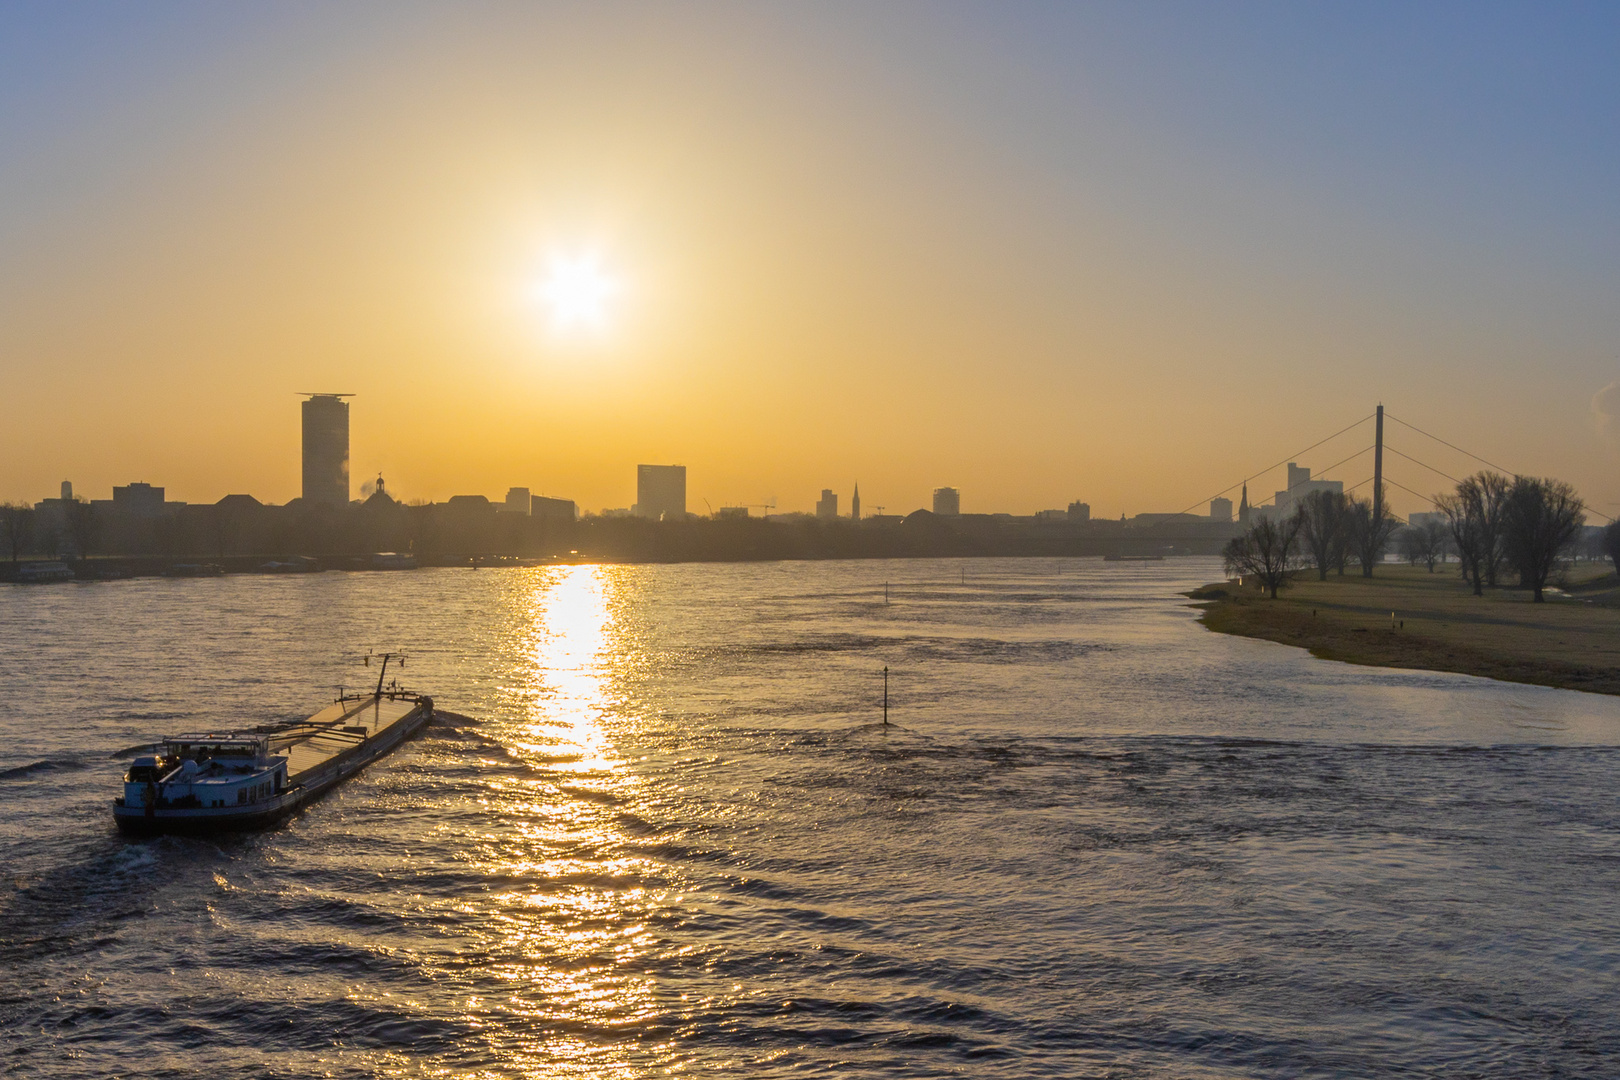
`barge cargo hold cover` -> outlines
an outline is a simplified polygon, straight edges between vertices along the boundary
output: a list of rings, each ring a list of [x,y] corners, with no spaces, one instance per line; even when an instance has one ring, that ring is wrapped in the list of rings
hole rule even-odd
[[[119,828],[129,833],[196,832],[264,827],[281,820],[299,807],[391,751],[433,719],[433,699],[419,694],[380,690],[374,694],[343,697],[299,723],[284,727],[182,734],[165,739],[156,755],[136,759],[126,776],[124,796],[114,800],[113,812]]]

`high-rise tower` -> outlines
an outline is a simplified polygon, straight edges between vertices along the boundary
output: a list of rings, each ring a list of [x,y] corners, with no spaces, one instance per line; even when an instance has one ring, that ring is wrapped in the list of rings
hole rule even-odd
[[[859,521],[861,517],[861,505],[859,493],[858,482],[855,485],[851,501],[851,521]]]
[[[633,511],[637,516],[657,520],[676,521],[686,517],[686,467],[682,465],[660,465],[638,464],[637,469],[637,502]]]
[[[342,506],[349,502],[349,405],[343,398],[355,396],[351,394],[310,394],[302,404],[302,497],[305,502]]]

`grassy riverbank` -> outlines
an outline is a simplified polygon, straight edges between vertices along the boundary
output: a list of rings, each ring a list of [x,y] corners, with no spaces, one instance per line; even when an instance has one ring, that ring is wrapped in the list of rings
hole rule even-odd
[[[1568,595],[1549,595],[1547,603],[1533,605],[1529,592],[1512,589],[1486,590],[1485,597],[1474,597],[1451,566],[1431,574],[1421,568],[1380,566],[1371,580],[1356,572],[1318,582],[1314,571],[1303,571],[1276,601],[1231,582],[1205,586],[1188,594],[1206,607],[1201,621],[1212,630],[1300,646],[1322,658],[1362,664],[1456,672],[1505,680],[1620,695],[1620,583],[1612,570],[1592,565],[1569,575]]]

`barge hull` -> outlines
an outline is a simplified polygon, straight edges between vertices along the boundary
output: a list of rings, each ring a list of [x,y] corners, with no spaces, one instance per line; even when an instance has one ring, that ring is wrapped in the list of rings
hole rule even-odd
[[[425,726],[434,717],[432,699],[385,695],[373,698],[340,701],[318,712],[301,724],[271,735],[272,739],[289,758],[288,787],[274,797],[242,806],[218,807],[126,807],[121,799],[114,801],[113,814],[120,831],[131,836],[170,833],[196,834],[255,830],[274,826],[342,781],[389,753]]]

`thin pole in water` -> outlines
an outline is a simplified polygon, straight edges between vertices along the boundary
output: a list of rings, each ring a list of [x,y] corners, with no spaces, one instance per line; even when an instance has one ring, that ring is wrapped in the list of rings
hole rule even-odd
[[[886,581],[884,585],[884,601],[887,606],[889,603],[889,582]]]
[[[883,670],[884,680],[883,703],[883,722],[884,726],[889,726],[888,713],[889,706],[888,701],[888,683],[889,669],[886,665]]]

